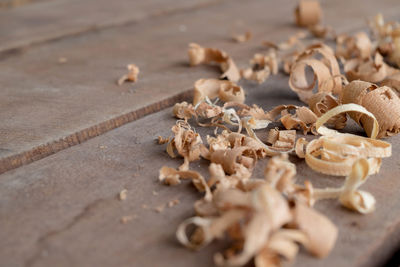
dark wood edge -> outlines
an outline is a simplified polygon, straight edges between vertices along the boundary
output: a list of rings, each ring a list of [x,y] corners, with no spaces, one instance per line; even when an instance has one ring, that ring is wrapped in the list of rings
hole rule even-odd
[[[8,157],[0,158],[0,174],[41,159],[65,149],[84,142],[90,139],[105,133],[109,131],[153,113],[160,111],[173,105],[178,102],[187,101],[191,101],[193,94],[193,90],[188,90],[160,101],[141,108],[124,114],[81,130],[61,138],[39,146],[34,147],[26,151]]]

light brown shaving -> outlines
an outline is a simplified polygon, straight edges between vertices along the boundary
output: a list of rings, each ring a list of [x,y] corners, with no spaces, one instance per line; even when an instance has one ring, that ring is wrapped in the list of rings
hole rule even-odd
[[[194,43],[189,44],[189,48],[188,52],[190,64],[191,66],[195,66],[201,64],[209,64],[213,62],[220,64],[220,67],[223,73],[220,78],[226,78],[231,81],[236,82],[240,79],[240,74],[238,69],[232,58],[225,52],[221,50],[212,48],[206,48]]]
[[[218,97],[221,100],[225,102],[232,102],[243,103],[245,99],[245,94],[243,88],[230,81],[213,79],[200,79],[195,82],[194,87],[194,93],[193,104],[196,105],[208,98],[208,99],[212,100]]]
[[[242,77],[248,80],[254,80],[258,82],[258,83],[262,83],[266,81],[271,74],[276,75],[278,72],[278,62],[276,54],[272,49],[268,54],[264,55],[259,53],[255,54],[250,62],[253,68],[244,69],[240,71]]]
[[[318,92],[323,92],[337,94],[341,93],[342,86],[342,82],[338,63],[333,53],[332,49],[325,45],[321,44],[309,46],[302,54],[301,53],[291,67],[291,71],[289,81],[290,88],[297,93],[299,97],[303,102],[307,103],[314,93],[313,91],[316,86]],[[306,76],[306,67],[310,67],[314,73],[313,81],[309,83]],[[315,59],[318,55],[323,56],[321,60]]]
[[[384,86],[380,87],[374,84],[362,81],[354,81],[344,87],[343,94],[341,98],[343,103],[354,103],[363,106],[375,116],[379,124],[379,133],[377,134],[377,138],[392,136],[400,132],[400,100],[396,93],[388,87]],[[353,112],[349,114],[351,118],[364,127],[369,132],[372,125],[371,119],[364,115]]]
[[[298,5],[295,11],[295,20],[297,25],[302,27],[307,26],[315,25],[319,23],[321,19],[322,15],[322,11],[318,0],[300,0]]]
[[[137,82],[139,73],[140,71],[138,67],[134,64],[129,64],[128,66],[127,64],[128,74],[122,76],[117,82],[117,84],[121,86],[124,82],[128,81],[133,82]]]

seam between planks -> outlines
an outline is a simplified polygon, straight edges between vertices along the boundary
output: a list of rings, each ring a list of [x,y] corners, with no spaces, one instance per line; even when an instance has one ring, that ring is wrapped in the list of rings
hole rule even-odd
[[[143,107],[118,116],[81,130],[45,144],[34,147],[31,149],[17,154],[0,159],[0,174],[19,167],[44,158],[65,149],[84,142],[90,139],[103,134],[116,128],[144,117],[153,113],[158,112],[173,105],[178,102],[189,101],[193,96],[193,92],[191,89]]]
[[[208,2],[202,3],[189,7],[180,8],[178,7],[174,9],[161,11],[153,12],[141,18],[136,18],[127,19],[115,22],[112,21],[97,25],[86,26],[82,28],[77,30],[71,29],[69,32],[63,33],[59,35],[55,34],[51,36],[46,37],[42,39],[34,40],[24,43],[18,43],[18,40],[15,45],[15,43],[4,47],[0,47],[0,60],[7,58],[14,55],[18,54],[28,48],[34,46],[48,43],[53,42],[72,37],[78,36],[97,31],[102,31],[107,29],[127,26],[139,23],[147,20],[164,16],[171,16],[185,12],[192,12],[201,9],[218,5],[232,0],[209,0]]]

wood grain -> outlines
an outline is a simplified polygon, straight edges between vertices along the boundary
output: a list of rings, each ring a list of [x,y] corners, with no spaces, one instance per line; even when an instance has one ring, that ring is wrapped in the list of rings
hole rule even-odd
[[[219,0],[194,0],[190,1],[180,0],[150,0],[146,1],[128,0],[115,0],[111,3],[107,0],[64,0],[44,1],[38,0],[34,3],[27,5],[23,5],[33,1],[27,0],[21,0],[19,1],[6,1],[3,5],[14,6],[21,6],[17,8],[0,10],[0,53],[4,53],[32,45],[62,38],[68,36],[80,34],[99,29],[131,23],[136,23],[141,20],[164,14],[184,11],[209,5],[221,1]]]
[[[170,159],[165,151],[165,146],[156,145],[155,138],[159,135],[170,136],[170,128],[174,123],[170,108],[133,122],[76,146],[67,149],[43,159],[0,175],[0,257],[2,266],[167,266],[212,266],[212,255],[226,245],[217,242],[198,252],[192,252],[178,245],[173,234],[180,221],[193,215],[192,204],[201,196],[188,182],[172,188],[161,184],[157,180],[159,168],[164,165],[175,167],[181,165],[182,159]],[[317,204],[316,208],[328,216],[339,228],[339,237],[336,245],[330,256],[323,260],[316,259],[302,251],[293,266],[325,266],[329,267],[344,266],[356,267],[381,266],[399,242],[400,201],[398,173],[400,169],[397,156],[384,160],[380,173],[371,177],[362,189],[373,193],[377,201],[377,211],[369,215],[362,215],[348,211],[335,201],[324,201]],[[297,98],[287,87],[287,77],[279,76],[271,79],[264,85],[255,86],[249,82],[242,85],[247,89],[248,103],[256,103],[265,108],[270,108],[278,103],[299,104]],[[320,175],[310,170],[302,160],[292,157],[292,161],[296,163],[299,182],[309,178],[316,187],[338,186],[343,182],[343,178]],[[181,200],[178,205],[158,213],[154,209],[174,199]],[[387,140],[393,144],[393,155],[400,154],[400,135]],[[191,168],[199,170],[206,176],[207,161],[199,161],[191,164]],[[258,161],[254,176],[260,178],[267,160]],[[124,188],[128,189],[127,198],[124,202],[118,199],[119,192]],[[126,224],[120,224],[121,216],[137,216]],[[208,131],[200,127],[195,127],[203,136]],[[357,132],[359,128],[350,129]]]
[[[158,16],[140,23],[105,29],[36,46],[23,50],[16,50],[6,55],[0,61],[0,79],[1,83],[0,98],[0,173],[47,156],[63,149],[80,143],[88,139],[167,106],[190,91],[194,81],[199,78],[219,76],[219,70],[215,67],[204,67],[188,68],[186,52],[188,42],[198,42],[205,45],[223,48],[231,54],[240,66],[245,66],[253,53],[263,51],[259,43],[265,39],[279,41],[284,40],[298,30],[292,24],[294,2],[287,0],[277,3],[276,1],[247,1],[245,9],[240,1],[230,1],[181,13]],[[400,3],[392,0],[379,1],[369,1],[359,7],[354,4],[353,8],[342,8],[348,5],[346,1],[324,2],[326,23],[332,25],[340,32],[365,27],[364,17],[374,15],[379,6],[384,14],[392,17]],[[126,71],[125,66],[129,63],[136,63],[141,69],[138,84],[127,84],[119,87],[114,83]],[[244,31],[251,28],[255,37],[251,42],[244,45],[233,43],[230,38],[232,32]],[[60,57],[68,58],[65,64],[57,63]],[[342,14],[341,20],[337,16],[338,12]]]

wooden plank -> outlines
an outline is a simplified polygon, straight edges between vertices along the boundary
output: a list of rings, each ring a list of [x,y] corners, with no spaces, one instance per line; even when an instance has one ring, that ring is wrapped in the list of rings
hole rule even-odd
[[[155,18],[136,25],[128,25],[87,34],[45,44],[9,56],[0,61],[0,79],[2,87],[0,93],[0,173],[44,157],[70,146],[77,144],[142,116],[161,109],[184,97],[196,79],[207,77],[216,77],[220,74],[216,67],[188,68],[186,52],[187,43],[196,42],[225,49],[232,54],[240,66],[244,66],[253,53],[262,51],[259,44],[263,39],[282,40],[297,30],[291,23],[294,2],[287,0],[278,6],[273,2],[252,0],[246,4],[246,12],[243,12],[242,1],[233,1],[181,14]],[[361,17],[373,15],[378,6],[382,7],[381,11],[391,16],[394,12],[390,7],[400,5],[399,1],[388,0],[379,2],[371,1],[359,8],[345,9],[340,21],[336,15],[348,2],[341,0],[334,4],[326,3],[325,11],[327,23],[342,31],[366,25]],[[129,84],[119,87],[115,84],[116,79],[126,72],[125,65],[133,61],[141,68],[140,81],[133,86]],[[229,38],[233,29],[252,29],[255,36],[253,41],[245,45],[234,44]],[[69,60],[64,64],[58,64],[59,57],[65,57]]]
[[[89,31],[123,24],[132,23],[158,15],[182,11],[215,3],[218,0],[200,0],[190,1],[180,0],[176,1],[166,0],[137,1],[125,0],[119,0],[113,1],[111,5],[109,0],[58,0],[56,1],[46,1],[28,5],[15,9],[0,10],[0,53],[22,48],[27,46],[61,38],[66,36],[80,34]],[[18,4],[15,1],[10,3]]]
[[[0,175],[0,257],[2,266],[200,266],[212,266],[212,255],[225,244],[215,243],[210,247],[195,253],[180,246],[175,240],[174,233],[179,223],[194,214],[192,207],[195,200],[202,196],[187,182],[175,187],[170,187],[160,184],[157,179],[159,168],[164,165],[176,167],[182,162],[178,159],[169,159],[164,146],[156,145],[155,138],[159,135],[170,136],[170,128],[175,122],[171,115],[171,110],[167,109],[123,126],[79,145],[65,150],[41,160]],[[393,244],[399,244],[400,198],[398,191],[400,180],[396,177],[400,169],[398,157],[394,156],[384,160],[380,173],[371,177],[362,189],[373,193],[377,201],[377,211],[368,215],[362,215],[348,211],[335,201],[321,201],[315,207],[328,216],[339,228],[339,237],[336,245],[330,256],[324,260],[317,260],[302,251],[293,266],[325,266],[329,267],[344,266],[380,266],[394,250]],[[278,103],[299,104],[297,98],[287,87],[287,77],[274,77],[265,85],[244,84],[248,94],[248,103],[256,103],[265,108],[270,108]],[[343,182],[343,178],[323,176],[311,171],[302,160],[292,157],[292,161],[296,163],[299,182],[309,178],[316,187],[338,186]],[[161,214],[153,209],[177,198],[181,201],[177,206],[165,209]],[[393,144],[393,155],[400,153],[400,135],[387,140]],[[207,175],[205,160],[191,163],[191,167]],[[261,160],[257,165],[254,176],[260,178],[267,160]],[[133,214],[137,217],[126,224],[120,224],[120,217]],[[126,202],[118,200],[117,195],[125,187],[128,191]],[[204,135],[205,129],[196,126],[197,131]]]
[[[40,2],[45,1],[52,1],[50,0],[0,0],[0,9],[3,8],[13,8],[20,7],[24,5]]]

